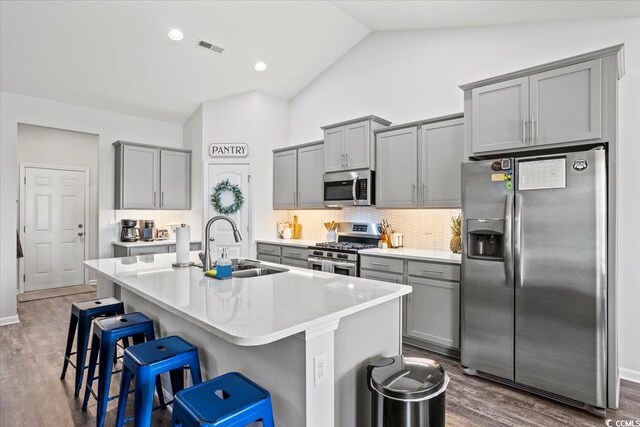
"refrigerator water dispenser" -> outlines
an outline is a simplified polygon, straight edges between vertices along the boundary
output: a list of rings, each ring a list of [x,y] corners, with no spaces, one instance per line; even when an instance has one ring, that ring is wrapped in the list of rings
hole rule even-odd
[[[470,258],[484,259],[489,260],[502,261],[504,257],[504,220],[492,219],[467,220],[467,231],[468,245],[467,256]]]

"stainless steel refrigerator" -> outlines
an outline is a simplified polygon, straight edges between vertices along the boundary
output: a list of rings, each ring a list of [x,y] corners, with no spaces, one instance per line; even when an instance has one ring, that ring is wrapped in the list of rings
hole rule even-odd
[[[594,411],[606,407],[607,320],[607,175],[604,149],[597,148],[589,151],[531,157],[465,162],[462,167],[464,233],[462,264],[462,293],[461,362],[467,372],[507,382]]]

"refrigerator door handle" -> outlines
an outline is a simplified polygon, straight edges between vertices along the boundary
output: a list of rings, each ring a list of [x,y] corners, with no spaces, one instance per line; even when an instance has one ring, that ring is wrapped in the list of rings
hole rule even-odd
[[[513,249],[512,244],[513,212],[514,207],[513,194],[510,193],[506,195],[505,208],[504,245],[504,266],[506,282],[506,286],[510,289],[513,285],[514,281]]]
[[[515,207],[514,230],[514,248],[515,272],[516,288],[523,288],[522,251],[522,202],[522,195],[516,193],[515,198]]]

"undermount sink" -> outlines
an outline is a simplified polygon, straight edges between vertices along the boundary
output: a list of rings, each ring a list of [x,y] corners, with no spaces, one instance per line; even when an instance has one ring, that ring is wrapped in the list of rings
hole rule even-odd
[[[254,277],[263,276],[281,273],[289,271],[290,270],[284,269],[266,267],[262,267],[258,265],[254,265],[253,267],[246,269],[241,269],[233,271],[232,277],[237,278],[247,278]]]

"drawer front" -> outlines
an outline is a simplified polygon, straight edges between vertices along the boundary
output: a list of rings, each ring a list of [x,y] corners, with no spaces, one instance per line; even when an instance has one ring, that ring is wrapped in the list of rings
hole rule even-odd
[[[456,265],[437,263],[428,262],[408,261],[408,274],[411,276],[421,277],[433,279],[439,279],[456,281],[460,281],[460,266]]]
[[[153,254],[168,253],[168,245],[156,245],[158,246],[139,247],[130,249],[130,255],[133,256],[149,254]]]
[[[381,272],[377,271],[361,270],[360,273],[360,277],[366,279],[377,280],[397,284],[403,284],[404,279],[402,274],[398,274]]]
[[[281,251],[282,257],[291,258],[299,260],[304,260],[306,264],[308,256],[308,250],[305,248],[289,246],[284,246],[283,244]]]
[[[281,261],[279,256],[275,256],[262,254],[258,254],[257,257],[258,260],[268,262],[280,264]]]
[[[257,246],[257,253],[262,254],[279,257],[281,254],[281,247],[277,245],[258,243]]]
[[[282,260],[282,264],[284,265],[297,267],[302,268],[308,268],[308,264],[306,260],[297,259],[293,258],[287,258],[283,257]]]
[[[363,269],[380,271],[392,273],[404,274],[404,260],[400,259],[387,258],[383,257],[365,256],[361,256],[361,261],[360,268]]]

